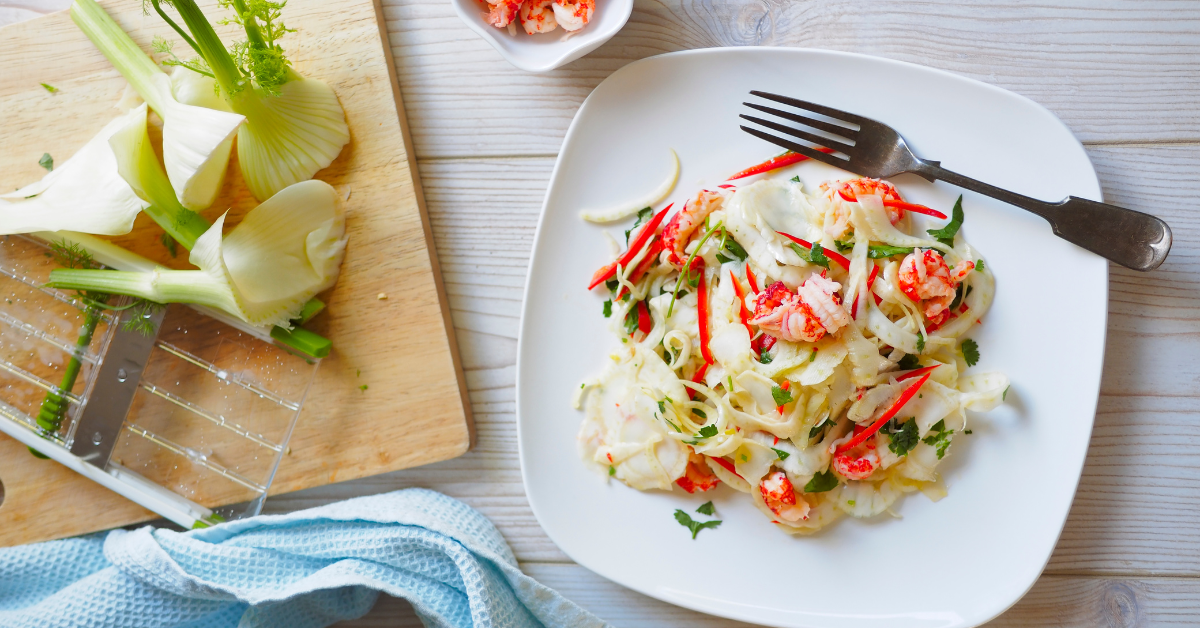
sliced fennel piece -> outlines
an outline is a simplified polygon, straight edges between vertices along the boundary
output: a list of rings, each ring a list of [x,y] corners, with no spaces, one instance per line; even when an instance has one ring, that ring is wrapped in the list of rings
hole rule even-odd
[[[245,182],[256,198],[265,199],[292,184],[310,179],[320,170],[329,166],[349,140],[349,132],[343,110],[333,90],[320,80],[305,78],[289,70],[293,78],[281,86],[279,96],[266,95],[254,88],[245,90],[231,100],[234,110],[245,115],[248,122],[238,132],[238,157]]]
[[[0,195],[0,234],[13,234],[52,230],[69,229],[107,235],[119,235],[131,232],[136,216],[150,204],[140,198],[119,173],[118,153],[127,153],[137,148],[129,145],[131,137],[145,133],[146,111],[145,106],[128,112],[113,120],[71,157],[39,181],[12,193]]]
[[[179,202],[164,170],[153,150],[146,127],[147,104],[142,104],[130,112],[141,114],[135,117],[140,123],[127,125],[116,133],[109,142],[117,162],[117,169],[123,179],[147,205],[143,210],[171,237],[188,248],[210,227],[209,223],[193,211],[187,209]],[[81,230],[78,226],[68,225],[72,229]]]
[[[189,260],[201,270],[173,270],[158,267],[148,272],[96,270],[54,270],[49,285],[65,289],[87,289],[144,298],[161,303],[193,303],[220,309],[250,324],[288,326],[312,296],[334,284],[345,248],[344,215],[335,189],[323,182],[315,180],[294,184],[252,210],[227,238],[222,238],[224,215],[195,243]]]
[[[611,222],[625,218],[646,207],[650,207],[664,200],[671,192],[677,183],[680,172],[680,162],[677,154],[673,149],[669,149],[671,156],[671,170],[666,179],[655,189],[637,198],[626,201],[605,209],[585,210],[581,211],[580,215],[582,219],[595,223],[604,223]]]
[[[200,210],[212,204],[223,182],[233,138],[244,119],[243,115],[185,104],[178,101],[173,93],[171,80],[132,40],[94,0],[75,0],[70,10],[71,18],[163,120],[163,156],[168,176],[180,202],[189,209]]]
[[[287,66],[286,60],[276,58],[278,43],[273,49],[259,29],[257,19],[241,0],[231,0],[247,35],[248,59],[252,76],[246,74],[234,61],[206,18],[193,0],[174,0],[173,5],[191,32],[198,52],[208,65],[232,110],[245,116],[246,122],[238,131],[238,158],[245,182],[257,199],[264,200],[292,184],[310,179],[317,171],[330,165],[350,138],[344,112],[332,88],[320,80],[304,77]],[[260,69],[257,63],[269,63],[273,80],[283,77],[279,84],[264,87],[258,83]],[[259,57],[271,57],[275,63],[258,61]]]

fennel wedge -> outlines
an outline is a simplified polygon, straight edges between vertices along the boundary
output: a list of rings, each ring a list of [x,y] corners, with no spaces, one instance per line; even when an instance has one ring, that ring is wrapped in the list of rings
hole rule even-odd
[[[294,184],[249,212],[241,223],[223,238],[224,215],[196,240],[189,259],[200,270],[171,270],[159,267],[146,271],[84,270],[57,269],[51,273],[49,286],[64,289],[83,289],[139,297],[161,303],[194,303],[222,310],[251,325],[291,327],[291,320],[300,316],[308,300],[335,282],[346,244],[344,215],[337,192],[325,182],[314,180]]]
[[[144,106],[114,119],[69,159],[47,174],[39,181],[8,194],[0,195],[0,235],[68,229],[106,235],[120,235],[131,232],[135,217],[150,204],[140,198],[120,174],[117,152],[128,152],[132,147],[127,146],[128,139],[138,133],[145,134],[146,111]]]
[[[233,111],[246,117],[246,122],[238,131],[238,159],[246,184],[257,199],[265,200],[291,184],[310,179],[318,171],[330,165],[350,139],[344,112],[333,90],[325,82],[301,76],[291,66],[277,40],[288,31],[279,18],[284,4],[262,0],[224,0],[221,5],[234,9],[236,23],[243,27],[248,39],[227,50],[194,0],[150,0],[156,11],[200,56]],[[174,7],[186,26],[186,31],[172,20],[163,9],[164,3]],[[194,70],[191,65],[182,65],[175,71]]]
[[[147,103],[163,120],[163,156],[168,177],[182,204],[190,209],[199,210],[212,205],[223,182],[234,136],[245,118],[240,114],[184,104],[175,98],[170,77],[159,68],[94,0],[75,0],[70,9],[71,18]]]

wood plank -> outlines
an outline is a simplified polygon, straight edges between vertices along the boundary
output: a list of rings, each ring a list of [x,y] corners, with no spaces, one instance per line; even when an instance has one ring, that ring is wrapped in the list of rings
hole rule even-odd
[[[1200,145],[1094,147],[1089,150],[1112,201],[1160,214],[1173,225],[1176,245],[1164,268],[1146,275],[1115,268],[1111,282],[1109,333],[1102,393],[1089,457],[1071,515],[1049,567],[1050,572],[1082,572],[1199,574],[1200,538],[1192,523],[1200,517],[1200,506],[1193,498],[1200,485],[1200,428],[1192,419],[1200,410],[1195,384],[1200,377],[1200,319],[1200,222],[1189,207],[1200,186],[1187,178],[1200,168]],[[530,241],[553,160],[542,159],[426,160],[421,163],[436,241],[444,266],[480,436],[477,451],[446,463],[275,499],[269,508],[287,510],[362,492],[370,493],[408,486],[427,486],[464,499],[497,521],[522,561],[564,561],[568,559],[542,534],[525,501],[516,453],[512,383],[517,315]]]
[[[1195,498],[1200,488],[1200,426],[1194,418],[1200,413],[1200,359],[1200,241],[1200,217],[1193,208],[1200,188],[1193,174],[1200,168],[1200,145],[1090,147],[1089,153],[1103,182],[1106,200],[1158,214],[1172,226],[1175,242],[1171,255],[1160,269],[1147,275],[1112,266],[1107,343],[1102,391],[1087,463],[1069,519],[1048,570],[1154,573],[1200,575],[1200,536],[1194,524],[1200,517],[1200,505]]]
[[[1130,0],[1099,3],[1082,0],[1057,0],[1043,3],[934,0],[918,3],[875,3],[867,10],[848,0],[743,2],[739,1],[638,0],[629,24],[603,47],[570,65],[542,75],[530,75],[514,68],[456,18],[449,3],[417,0],[384,0],[387,23],[410,116],[420,122],[413,130],[418,157],[554,155],[579,104],[602,79],[631,61],[656,54],[702,47],[738,45],[804,46],[866,53],[936,67],[1003,87],[1034,99],[1058,115],[1085,142],[1200,139],[1200,114],[1194,105],[1200,97],[1200,2],[1180,2],[1164,5]]]
[[[297,71],[330,83],[343,104],[353,140],[330,166],[317,174],[346,196],[348,247],[338,284],[322,296],[329,308],[309,326],[334,341],[335,351],[321,365],[272,489],[286,491],[423,464],[459,455],[469,447],[471,437],[467,397],[438,268],[416,175],[409,162],[403,110],[394,81],[394,67],[382,37],[374,0],[293,3],[288,9],[288,25],[299,30],[284,42]],[[63,12],[6,27],[0,40],[0,63],[11,70],[0,87],[0,108],[7,116],[0,153],[0,189],[14,189],[45,174],[36,161],[46,151],[63,161],[115,115],[113,106],[127,83]],[[11,544],[85,532],[113,525],[109,520],[58,517],[55,527],[31,521],[27,528],[0,525],[0,543]],[[155,35],[174,37],[170,28],[155,17],[144,17],[140,0],[107,0],[102,4],[145,51]],[[229,227],[257,204],[241,183],[240,170],[232,163],[222,197],[203,214],[211,220],[230,207]],[[186,265],[185,255],[172,260],[159,242],[160,230],[143,215],[132,233],[116,241],[165,265]],[[41,510],[15,501],[23,493],[11,490],[0,510],[0,521]],[[207,492],[201,483],[188,496],[209,507],[229,503],[225,494]],[[81,484],[71,495],[98,495],[104,490],[79,476],[65,481]],[[199,3],[213,21],[227,12],[210,0]],[[130,511],[128,523],[145,517],[143,510]],[[230,42],[236,25],[219,26]],[[60,89],[51,95],[38,84],[44,81]],[[41,461],[21,457],[20,463],[41,466]]]
[[[1012,608],[987,625],[991,628],[1018,627],[1026,628],[1076,626],[1192,626],[1200,612],[1200,580],[1186,578],[1115,579],[1072,576],[1043,576],[1028,594]],[[744,628],[752,624],[714,617],[675,607],[621,587],[577,565],[526,563],[521,566],[529,575],[609,622],[622,628],[652,628],[666,626],[687,626],[701,628]],[[420,624],[407,601],[383,596],[366,618],[335,624],[339,628],[420,628]]]

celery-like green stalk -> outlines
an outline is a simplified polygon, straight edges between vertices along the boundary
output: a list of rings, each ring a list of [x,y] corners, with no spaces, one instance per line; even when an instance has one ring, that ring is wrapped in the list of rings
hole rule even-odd
[[[76,1],[71,8],[71,17],[79,27],[148,104],[157,112],[169,108],[159,77],[167,78],[162,71],[94,0]]]
[[[237,309],[237,304],[226,283],[201,270],[172,270],[164,268],[158,268],[149,273],[111,270],[81,269],[59,269],[53,271],[48,286],[60,289],[98,291],[137,297],[160,303],[188,303],[204,305],[224,310]]]

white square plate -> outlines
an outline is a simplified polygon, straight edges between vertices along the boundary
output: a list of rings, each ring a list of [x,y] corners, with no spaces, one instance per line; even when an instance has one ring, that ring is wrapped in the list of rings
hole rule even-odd
[[[1071,194],[1100,201],[1098,180],[1082,147],[1061,122],[1041,106],[1007,91],[934,69],[866,56],[815,50],[744,48],[672,53],[628,65],[604,81],[587,99],[570,127],[553,173],[537,232],[525,298],[518,354],[517,402],[520,454],[526,491],[537,519],[555,543],[574,560],[609,579],[658,599],[712,614],[775,626],[955,627],[982,624],[1014,604],[1037,580],[1060,534],[1079,479],[1089,441],[1099,389],[1107,314],[1107,262],[1055,237],[1042,218],[967,192],[963,235],[982,252],[997,277],[997,301],[974,333],[983,357],[975,371],[1002,370],[1013,380],[1007,404],[989,414],[970,417],[974,434],[958,440],[950,458],[941,467],[950,495],[937,504],[914,492],[896,504],[902,518],[843,519],[814,537],[791,537],[776,529],[743,496],[723,486],[712,499],[724,524],[693,539],[671,516],[676,507],[691,512],[714,493],[640,492],[587,471],[576,452],[576,433],[582,416],[569,403],[581,381],[598,373],[618,341],[607,330],[599,296],[584,289],[594,270],[611,259],[599,227],[580,221],[579,209],[608,206],[654,188],[666,174],[669,147],[678,151],[683,171],[671,200],[681,201],[701,187],[716,185],[732,173],[778,153],[778,149],[740,131],[737,116],[751,89],[781,93],[843,109],[888,123],[902,133],[918,154],[967,175],[1038,198],[1057,201]],[[894,179],[908,200],[948,211],[960,190],[905,175]],[[811,186],[841,173],[822,164],[806,163],[785,172]],[[625,223],[608,227],[619,237]]]

